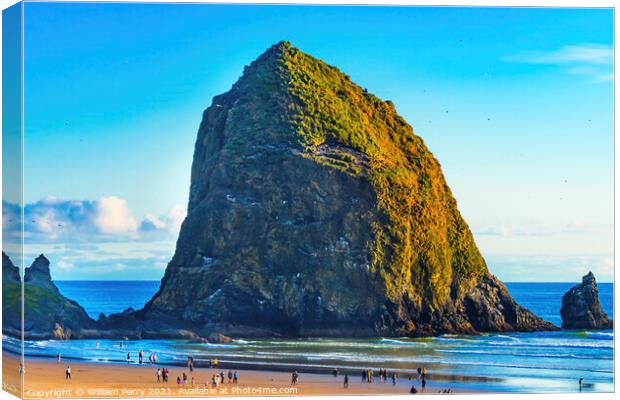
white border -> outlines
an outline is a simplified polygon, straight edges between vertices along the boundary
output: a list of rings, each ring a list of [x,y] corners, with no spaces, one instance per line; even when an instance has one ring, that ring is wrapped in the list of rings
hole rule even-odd
[[[153,0],[147,2],[158,3],[187,3],[270,4],[362,5],[396,5],[407,6],[411,5],[446,6],[469,6],[502,7],[514,6],[521,7],[603,7],[615,9],[618,3],[612,0],[592,0],[588,1],[568,0],[523,0],[519,1],[509,0],[498,1],[470,0],[462,0],[458,1],[450,0],[428,0],[424,1],[400,0],[375,1],[363,0],[317,0],[313,1],[293,0],[282,1],[278,0],[243,0],[239,1],[229,0],[212,1],[208,0],[196,1],[169,0],[165,1]],[[574,393],[566,394],[562,393],[544,394],[463,394],[458,396],[465,399],[487,398],[500,399],[510,399],[516,397],[526,399],[590,399],[612,399],[616,395],[601,393]],[[619,202],[616,190],[620,167],[615,161],[615,156],[619,146],[618,141],[614,141],[614,227],[618,225],[618,216],[615,212],[618,207]],[[614,139],[618,121],[615,116],[618,110],[618,103],[616,99],[618,80],[614,80]],[[123,1],[65,0],[63,2],[120,2],[143,3],[146,1],[128,0]],[[614,266],[618,265],[616,256],[619,243],[614,229]],[[14,0],[0,0],[0,8],[4,9],[18,2]],[[618,310],[618,286],[614,284],[614,310]],[[617,371],[620,363],[616,356],[617,342],[614,342],[614,370]],[[0,390],[0,400],[16,398],[6,392]],[[353,396],[328,396],[327,399],[342,400],[348,400]],[[618,38],[618,33],[614,14],[614,51]],[[303,396],[309,400],[324,400],[326,396]],[[411,399],[410,395],[399,395],[388,397],[394,399]],[[388,396],[358,396],[365,399],[380,399]],[[614,63],[614,75],[618,76],[618,65]],[[284,397],[261,397],[261,399],[281,399]],[[430,398],[437,398],[441,395],[424,395]],[[0,44],[2,40],[1,23],[0,17]],[[227,397],[227,399],[243,399],[241,398]],[[0,66],[2,60],[0,51]],[[1,144],[0,146],[0,161],[1,159]],[[614,373],[614,388],[616,383]],[[40,0],[26,0],[31,2]],[[0,357],[0,369],[2,363]],[[0,162],[0,173],[2,167]]]

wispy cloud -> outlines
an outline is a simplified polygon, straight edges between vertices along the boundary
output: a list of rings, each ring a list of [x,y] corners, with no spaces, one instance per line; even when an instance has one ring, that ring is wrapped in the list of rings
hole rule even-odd
[[[107,242],[87,243],[66,243],[61,245],[48,243],[28,244],[24,247],[24,265],[29,266],[38,254],[44,253],[51,262],[52,278],[57,280],[70,279],[151,279],[156,280],[161,278],[167,264],[173,256],[175,244],[173,240],[163,240],[159,241]]]
[[[614,273],[614,264],[613,255],[562,256],[554,255],[539,254],[526,256],[518,255],[489,256],[486,260],[490,271],[502,280],[509,282],[545,281],[552,282],[560,281],[573,282],[580,282],[582,276],[592,271],[599,281],[609,282],[613,281]]]
[[[595,232],[608,231],[613,231],[613,224],[598,224],[585,221],[573,221],[562,225],[537,224],[533,223],[526,226],[506,225],[503,224],[482,226],[473,228],[474,234],[478,236],[520,237],[538,237],[547,236],[570,235],[578,235],[587,234]]]
[[[582,44],[578,45],[570,45],[564,46],[558,49],[543,51],[538,50],[524,51],[515,54],[509,55],[504,58],[505,61],[531,64],[556,66],[560,68],[565,72],[570,74],[588,76],[593,78],[597,81],[608,81],[613,79],[613,49],[611,46],[595,44]]]

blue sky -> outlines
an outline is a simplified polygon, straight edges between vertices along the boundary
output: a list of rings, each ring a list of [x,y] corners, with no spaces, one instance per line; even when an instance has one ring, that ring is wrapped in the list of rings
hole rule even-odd
[[[580,9],[262,6],[26,3],[25,10],[25,161],[27,226],[31,232],[26,256],[46,252],[52,261],[54,279],[159,279],[170,257],[187,200],[193,146],[202,111],[211,103],[212,97],[229,89],[247,65],[268,47],[282,39],[339,68],[383,99],[390,99],[439,160],[457,201],[492,272],[506,281],[576,281],[591,268],[602,282],[613,277],[613,12],[608,9]]]

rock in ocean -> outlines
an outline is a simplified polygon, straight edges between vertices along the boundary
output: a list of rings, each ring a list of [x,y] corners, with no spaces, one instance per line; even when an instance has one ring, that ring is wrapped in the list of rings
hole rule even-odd
[[[577,285],[572,288],[563,296],[561,312],[562,322],[562,328],[569,329],[613,329],[613,322],[608,317],[600,305],[596,280],[592,272],[590,272],[582,278],[582,283]]]
[[[50,268],[50,262],[44,255],[40,255],[34,261],[30,267],[25,269],[25,273],[23,285],[24,295],[24,336],[26,340],[47,339],[51,338],[64,339],[87,337],[93,334],[96,324],[79,304],[63,296],[51,279]],[[8,256],[3,252],[3,333],[15,337],[21,337],[21,286],[18,268],[14,265]]]
[[[155,297],[135,315],[145,332],[172,327],[187,329],[205,336],[215,331],[228,335],[344,336],[405,335],[413,336],[494,331],[525,331],[558,329],[515,303],[503,284],[490,274],[444,178],[439,163],[390,101],[383,101],[357,85],[337,69],[282,42],[270,48],[243,71],[243,75],[228,92],[215,97],[203,115],[195,146],[187,217],[183,223],[175,252]]]

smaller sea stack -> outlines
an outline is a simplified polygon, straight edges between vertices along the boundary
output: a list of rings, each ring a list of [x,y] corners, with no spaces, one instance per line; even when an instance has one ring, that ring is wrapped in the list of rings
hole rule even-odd
[[[590,272],[582,278],[582,283],[577,285],[572,288],[563,296],[561,312],[562,321],[562,328],[567,329],[613,329],[613,321],[608,318],[600,305],[596,280],[592,272]]]

